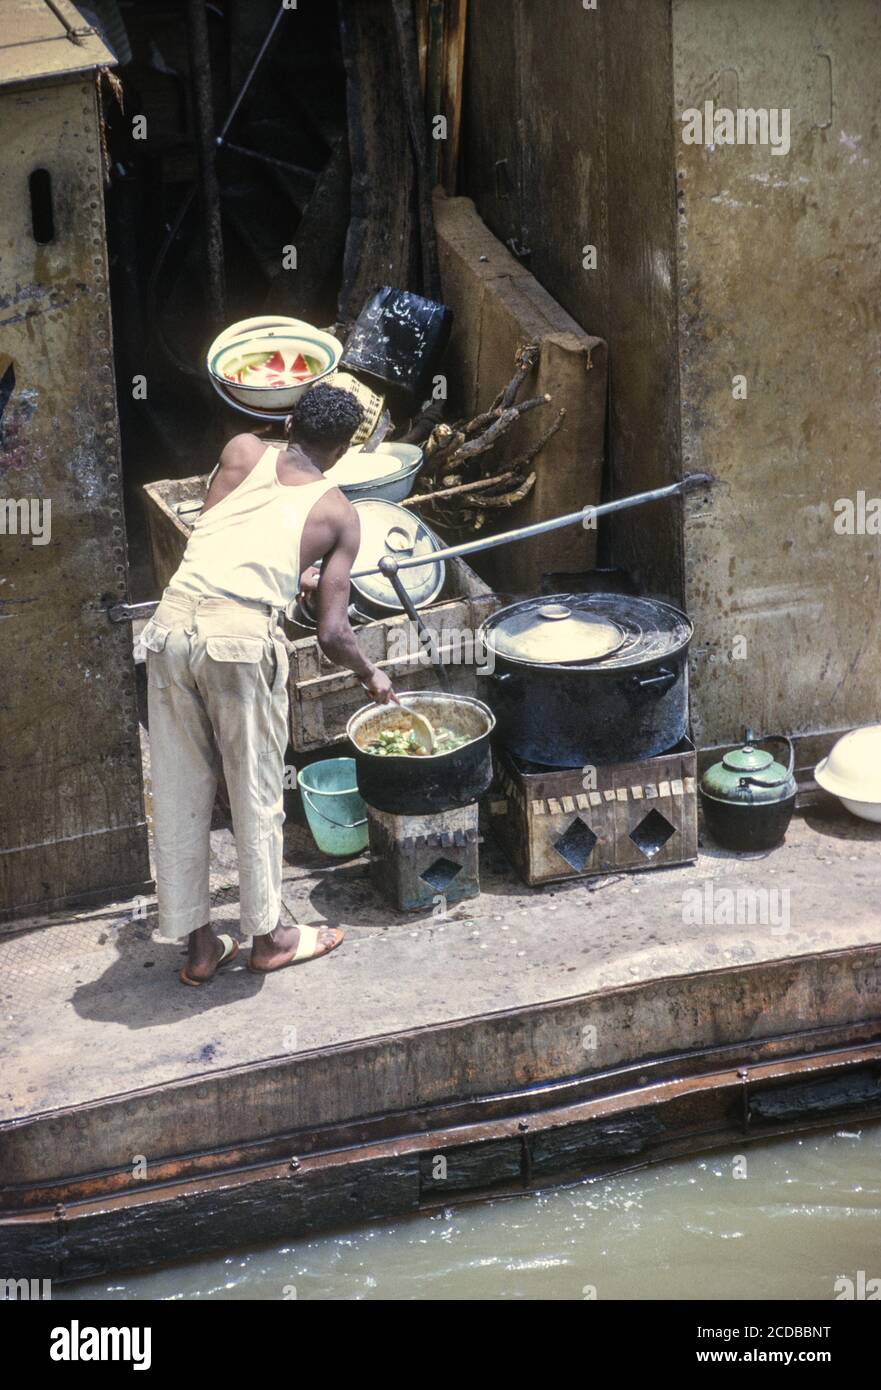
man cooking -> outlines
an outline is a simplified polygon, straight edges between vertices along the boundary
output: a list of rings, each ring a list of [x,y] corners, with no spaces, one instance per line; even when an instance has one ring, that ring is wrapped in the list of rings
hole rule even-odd
[[[341,457],[362,420],[362,409],[353,394],[320,382],[302,396],[286,422],[287,449],[270,448],[252,434],[237,435],[224,448],[183,558],[141,640],[146,649],[154,832],[160,937],[188,941],[188,958],[179,978],[187,985],[200,986],[236,957],[238,946],[229,936],[216,936],[210,924],[209,831],[220,768],[228,789],[239,864],[241,929],[252,937],[249,968],[262,974],[328,954],[344,939],[339,929],[280,924],[284,761],[288,732],[288,654],[278,618],[303,585],[314,589],[320,647],[334,663],[352,669],[375,702],[396,699],[389,679],[361,653],[348,620],[349,576],[361,541],[357,512],[325,474]],[[321,559],[320,575],[306,573]]]

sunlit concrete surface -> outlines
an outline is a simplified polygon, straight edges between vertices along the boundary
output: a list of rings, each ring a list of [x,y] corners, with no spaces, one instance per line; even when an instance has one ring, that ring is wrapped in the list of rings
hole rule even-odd
[[[0,938],[3,1067],[0,1119],[11,1120],[254,1062],[615,989],[635,983],[730,969],[729,994],[740,967],[874,945],[881,935],[881,827],[855,820],[830,801],[794,819],[782,849],[756,857],[733,856],[705,845],[695,865],[526,890],[490,839],[481,845],[482,896],[441,917],[401,915],[386,904],[369,882],[367,857],[334,864],[318,853],[305,826],[294,822],[286,827],[285,909],[290,921],[339,925],[347,931],[344,946],[326,959],[261,978],[246,970],[247,952],[206,987],[188,990],[178,982],[182,950],[154,939],[155,899],[145,899],[135,917],[129,903],[23,923]],[[238,908],[235,845],[229,827],[212,832],[214,920],[219,928],[236,932]],[[879,1009],[881,970],[867,978],[864,970],[853,986],[853,1020],[871,1018]],[[726,918],[726,889],[750,893],[759,921],[734,921],[700,921],[710,913]],[[693,1021],[683,1016],[680,1046],[694,1046]],[[782,1016],[768,1016],[765,1036],[793,1023]],[[744,1036],[762,1033],[762,1020],[744,1020]],[[839,980],[836,1010],[848,1007]]]

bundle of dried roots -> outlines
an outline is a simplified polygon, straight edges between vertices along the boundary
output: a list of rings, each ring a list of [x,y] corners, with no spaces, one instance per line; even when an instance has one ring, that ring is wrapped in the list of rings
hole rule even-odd
[[[525,381],[537,364],[540,349],[533,343],[520,348],[515,355],[515,371],[510,381],[499,393],[488,410],[469,420],[450,424],[442,422],[433,426],[424,446],[426,464],[419,481],[419,492],[408,500],[408,506],[417,504],[436,524],[465,531],[480,531],[492,509],[510,507],[527,496],[534,486],[536,476],[530,465],[562,423],[566,411],[560,410],[555,420],[523,454],[495,473],[489,456],[498,442],[523,414],[550,403],[551,397],[546,394],[520,401],[516,400]]]

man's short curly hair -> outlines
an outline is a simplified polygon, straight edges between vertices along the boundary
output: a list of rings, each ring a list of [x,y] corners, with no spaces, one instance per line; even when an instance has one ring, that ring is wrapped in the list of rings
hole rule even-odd
[[[309,446],[332,450],[348,443],[364,419],[364,411],[354,394],[347,390],[324,383],[319,383],[304,393],[294,407],[289,418],[289,440]]]

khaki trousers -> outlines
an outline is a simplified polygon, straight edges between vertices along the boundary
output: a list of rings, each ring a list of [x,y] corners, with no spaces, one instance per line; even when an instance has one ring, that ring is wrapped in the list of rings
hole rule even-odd
[[[220,599],[195,599],[168,589],[140,639],[147,651],[148,702],[154,835],[160,936],[177,941],[210,921],[209,832],[219,773],[222,767],[229,795],[239,866],[241,928],[244,935],[266,934],[277,926],[281,901],[284,756],[288,738],[288,654],[275,612],[267,605]]]

